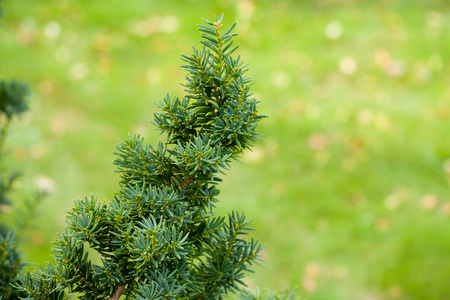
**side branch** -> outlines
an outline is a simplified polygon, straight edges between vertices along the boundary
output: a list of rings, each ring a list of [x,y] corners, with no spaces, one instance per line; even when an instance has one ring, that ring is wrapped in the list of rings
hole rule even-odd
[[[194,178],[191,176],[189,177],[188,177],[187,181],[184,182],[182,188],[181,186],[181,191],[182,191],[192,182]]]

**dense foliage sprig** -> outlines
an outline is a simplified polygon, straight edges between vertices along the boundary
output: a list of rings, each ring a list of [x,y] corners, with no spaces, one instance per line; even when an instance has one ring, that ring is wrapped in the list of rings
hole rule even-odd
[[[67,225],[53,249],[54,264],[45,264],[40,271],[21,276],[21,289],[29,295],[26,299],[64,299],[68,293],[75,293],[83,299],[119,299],[122,295],[129,299],[221,299],[224,294],[240,289],[245,272],[262,261],[260,252],[262,247],[257,240],[243,238],[251,228],[243,213],[231,212],[227,218],[215,216],[213,211],[219,192],[217,185],[220,181],[219,174],[230,168],[230,162],[260,137],[255,130],[260,120],[265,117],[257,112],[257,102],[250,91],[251,79],[245,75],[247,69],[239,57],[231,56],[238,47],[233,45],[234,25],[222,33],[222,17],[214,22],[207,21],[198,27],[202,34],[202,49],[195,49],[192,55],[181,55],[187,73],[185,86],[187,95],[182,98],[167,96],[158,104],[162,111],[154,115],[154,123],[167,138],[166,142],[160,143],[154,148],[138,136],[130,137],[117,146],[116,164],[120,175],[120,189],[109,203],[105,203],[93,196],[78,200],[67,215]],[[94,264],[89,256],[89,249],[98,251],[102,263]]]

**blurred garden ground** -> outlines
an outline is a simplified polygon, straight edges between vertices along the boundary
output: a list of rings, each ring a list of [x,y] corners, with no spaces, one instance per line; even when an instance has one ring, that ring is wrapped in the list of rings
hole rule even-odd
[[[108,200],[117,188],[117,175],[112,164],[115,143],[129,134],[140,133],[154,144],[160,137],[149,122],[156,108],[154,103],[168,92],[173,95],[184,95],[180,84],[184,79],[179,53],[191,54],[191,45],[199,46],[199,34],[195,27],[204,18],[212,19],[224,11],[226,26],[237,20],[239,51],[250,66],[249,74],[256,80],[253,89],[261,102],[261,112],[270,115],[259,128],[266,139],[243,157],[244,164],[235,164],[224,180],[217,213],[224,215],[232,210],[239,210],[254,218],[255,235],[267,244],[265,255],[269,269],[258,268],[247,280],[250,287],[297,287],[302,299],[448,299],[450,268],[450,2],[443,0],[424,1],[404,0],[358,1],[354,0],[282,1],[257,0],[235,1],[71,0],[6,0],[6,14],[0,24],[0,75],[2,79],[17,78],[28,82],[33,93],[30,112],[11,127],[8,142],[11,160],[25,170],[23,186],[28,188],[33,182],[52,191],[39,208],[25,252],[31,261],[42,263],[50,258],[49,246],[64,222],[64,209],[70,208],[74,199],[95,193]]]

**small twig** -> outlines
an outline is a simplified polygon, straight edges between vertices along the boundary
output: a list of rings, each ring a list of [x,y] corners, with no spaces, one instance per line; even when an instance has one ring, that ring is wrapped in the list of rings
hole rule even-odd
[[[126,292],[125,285],[126,287],[126,283],[122,283],[124,284],[121,284],[117,290],[116,294],[112,295],[107,299],[109,300],[117,300]]]
[[[181,191],[182,191],[193,181],[193,177],[189,177],[187,181],[185,182],[184,183],[182,187],[181,186]]]

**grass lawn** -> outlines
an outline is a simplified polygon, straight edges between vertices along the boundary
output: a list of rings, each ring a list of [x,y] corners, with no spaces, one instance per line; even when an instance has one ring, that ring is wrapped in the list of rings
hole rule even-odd
[[[312,1],[226,0],[222,1],[84,0],[5,0],[6,15],[0,22],[0,75],[1,79],[20,78],[29,84],[33,94],[30,100],[31,110],[11,127],[8,143],[11,160],[25,171],[23,186],[28,188],[34,181],[53,190],[41,205],[24,251],[32,262],[42,263],[50,258],[50,243],[64,222],[64,210],[70,208],[74,199],[92,194],[100,194],[106,202],[119,187],[112,163],[115,143],[129,134],[139,133],[155,144],[160,137],[149,122],[157,109],[154,103],[166,94],[183,95],[183,74],[179,53],[191,54],[191,45],[199,46],[199,34],[195,27],[204,18],[211,19],[224,12],[226,25],[237,21],[239,51],[250,66],[249,74],[255,79],[253,90],[261,101],[260,111],[271,116],[259,126],[265,138],[224,176],[217,213],[223,215],[233,210],[245,211],[248,217],[254,217],[255,235],[266,245],[265,255],[269,269],[258,268],[247,279],[249,287],[296,288],[303,299],[375,300],[380,299],[447,299],[450,292],[450,237],[450,2],[443,0],[424,1],[410,0],[387,1],[328,0]]]

